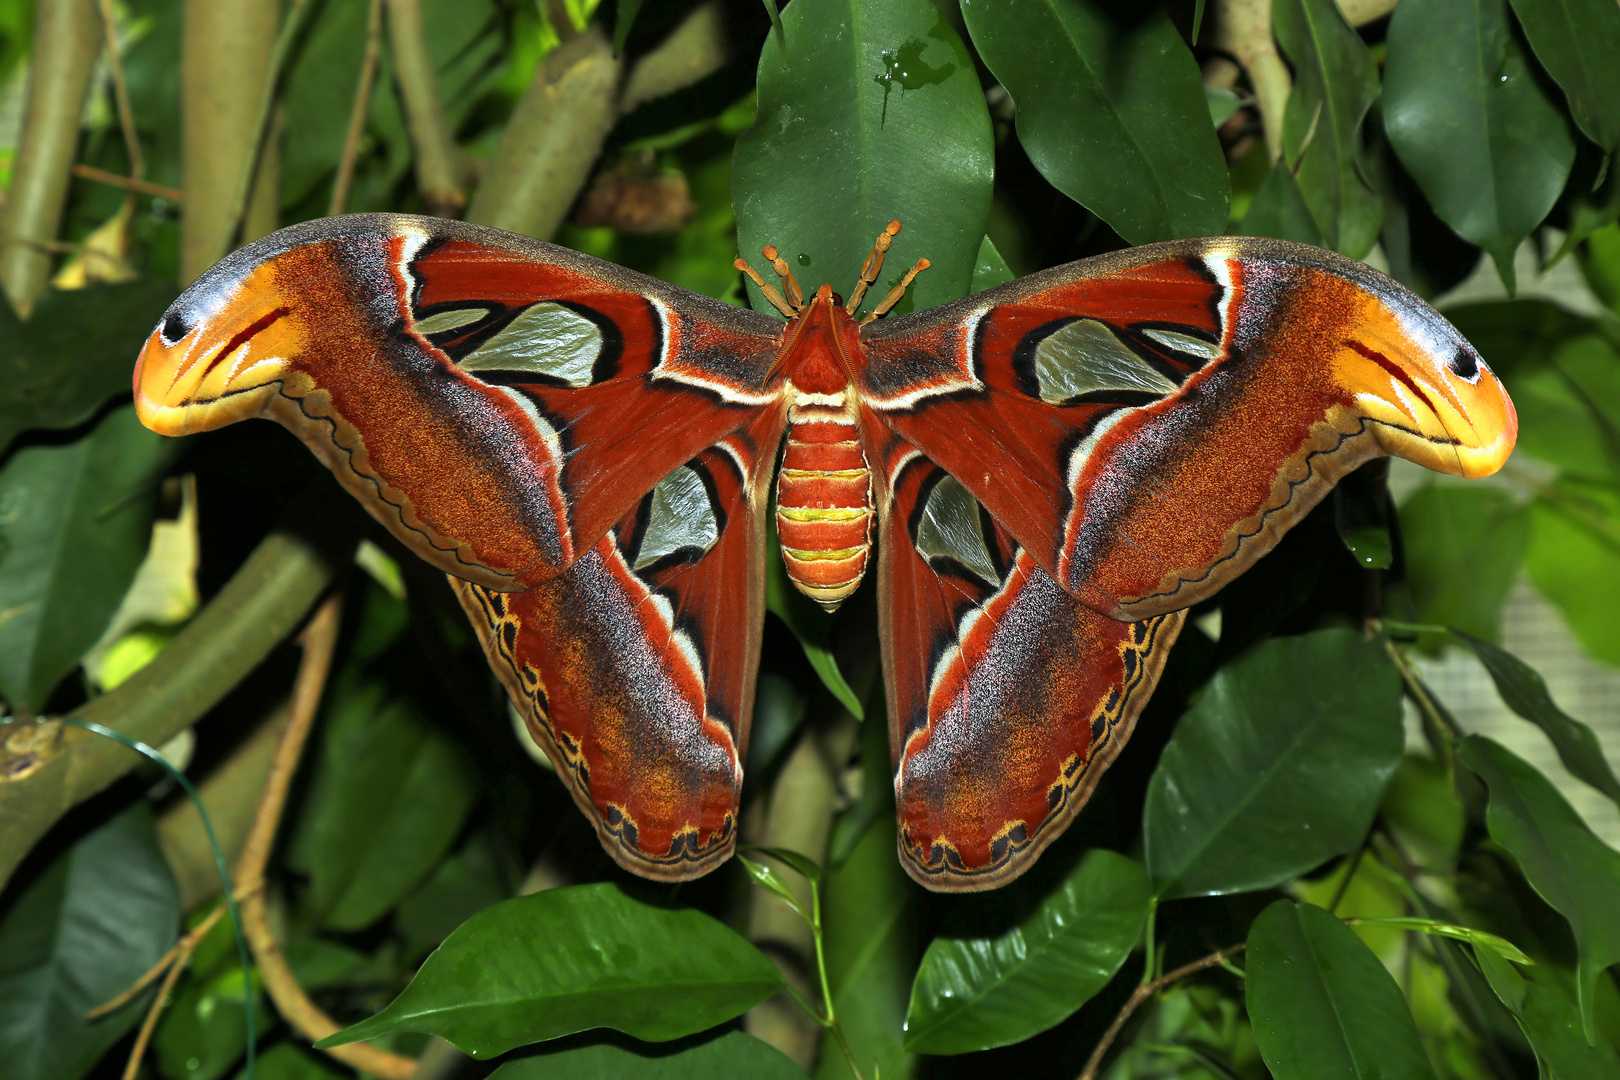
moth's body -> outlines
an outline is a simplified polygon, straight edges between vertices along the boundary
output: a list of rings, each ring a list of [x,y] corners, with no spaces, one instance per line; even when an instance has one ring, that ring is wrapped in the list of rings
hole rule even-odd
[[[642,876],[677,881],[709,872],[732,854],[765,610],[766,525],[773,477],[783,558],[796,585],[829,608],[851,593],[873,562],[902,863],[932,890],[990,889],[1020,875],[1070,823],[1128,740],[1188,610],[1255,563],[1352,468],[1388,453],[1455,475],[1486,476],[1507,460],[1517,431],[1512,403],[1473,348],[1424,301],[1363,265],[1307,246],[1238,236],[1150,245],[1050,269],[928,311],[872,322],[904,289],[904,281],[858,325],[853,317],[898,224],[881,236],[845,306],[824,286],[807,302],[771,248],[787,297],[748,272],[787,321],[721,303],[566,249],[464,223],[395,215],[356,215],[293,226],[238,251],[196,281],[151,335],[135,372],[135,407],[149,427],[176,436],[262,415],[293,429],[400,543],[448,574],[495,671],[612,858]]]
[[[777,483],[776,527],[789,578],[802,592],[831,610],[857,589],[868,566],[874,517],[871,472],[863,451],[858,422],[858,391],[852,379],[862,356],[857,325],[837,302],[829,285],[823,285],[811,302],[784,330],[782,352],[789,425]]]

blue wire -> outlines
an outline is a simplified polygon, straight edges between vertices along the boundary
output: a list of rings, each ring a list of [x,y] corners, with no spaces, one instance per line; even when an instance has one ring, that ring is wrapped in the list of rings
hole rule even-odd
[[[243,976],[243,1001],[247,1032],[245,1072],[246,1080],[255,1080],[256,1024],[250,952],[243,932],[241,916],[233,893],[226,861],[218,841],[210,818],[197,792],[184,773],[177,769],[155,748],[95,722],[63,717],[61,722],[114,740],[156,762],[174,778],[194,804],[202,821],[224,891],[224,899],[234,932]]]

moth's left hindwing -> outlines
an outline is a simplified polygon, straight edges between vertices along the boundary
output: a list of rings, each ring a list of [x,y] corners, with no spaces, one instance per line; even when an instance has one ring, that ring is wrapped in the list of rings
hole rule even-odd
[[[677,881],[703,874],[730,856],[735,842],[737,809],[757,670],[764,605],[764,507],[770,474],[785,419],[777,409],[676,469],[567,572],[526,592],[505,594],[451,578],[499,676],[612,857],[633,873]]]

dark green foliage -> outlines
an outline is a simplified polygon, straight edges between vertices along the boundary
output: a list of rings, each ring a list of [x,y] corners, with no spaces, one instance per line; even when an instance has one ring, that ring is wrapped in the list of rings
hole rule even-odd
[[[61,853],[12,903],[0,924],[0,1041],[7,1076],[19,1080],[76,1080],[87,1073],[104,1051],[139,1022],[150,999],[150,991],[100,1020],[87,1020],[86,1012],[117,997],[159,959],[173,941],[180,915],[179,900],[171,872],[158,849],[150,809],[137,805],[117,816]]]
[[[1520,422],[1518,455],[1492,485],[1411,484],[1376,466],[1357,472],[1242,579],[1194,611],[1131,741],[1069,831],[1025,877],[987,894],[941,897],[921,892],[896,861],[891,760],[870,584],[831,616],[790,588],[775,554],[740,833],[750,840],[776,815],[818,821],[824,849],[744,855],[705,879],[670,887],[629,878],[610,863],[557,779],[531,760],[450,591],[379,531],[343,583],[347,613],[332,677],[278,834],[265,895],[282,950],[299,985],[354,1039],[416,1056],[432,1032],[475,1054],[464,1078],[1076,1078],[1127,1001],[1141,999],[1096,1065],[1106,1080],[1610,1079],[1620,1074],[1620,860],[1541,774],[1497,744],[1461,729],[1412,666],[1447,649],[1472,649],[1509,708],[1541,731],[1577,779],[1620,799],[1599,723],[1502,646],[1507,598],[1528,579],[1597,660],[1620,665],[1620,68],[1620,12],[1611,0],[1401,0],[1387,19],[1352,27],[1336,0],[1272,0],[1269,41],[1222,22],[1232,5],[1043,0],[723,0],[721,65],[618,118],[596,170],[679,182],[693,208],[684,228],[656,235],[571,221],[553,239],[715,297],[772,311],[730,265],[776,243],[807,293],[826,282],[846,297],[880,228],[903,222],[867,310],[921,257],[931,261],[896,311],[920,310],[1124,244],[1235,232],[1319,244],[1375,263],[1440,305],[1512,391]],[[213,596],[286,507],[324,507],[298,529],[345,538],[368,526],[284,432],[256,423],[172,444],[137,427],[127,400],[132,359],[178,287],[179,206],[141,194],[131,222],[133,282],[45,292],[27,321],[0,302],[0,701],[0,752],[40,713],[70,710],[92,691],[77,669],[123,599],[181,475],[196,477],[202,596]],[[147,803],[168,815],[175,797],[139,771],[63,818],[0,892],[0,1076],[39,1080],[117,1077],[153,991],[94,1022],[84,1012],[124,990],[175,942],[183,913]],[[574,21],[596,22],[622,58],[626,83],[697,2],[419,0],[460,185],[472,195],[520,100]],[[279,1014],[222,920],[200,942],[158,1022],[142,1075],[181,1080],[245,1077],[244,987],[259,1015],[257,1080],[350,1080]],[[278,91],[280,221],[324,215],[338,173],[366,39],[369,0],[315,2]],[[147,181],[180,188],[182,92],[183,0],[114,3]],[[386,24],[346,209],[421,212],[416,151]],[[222,775],[288,686],[295,653],[284,649],[197,725],[196,779]],[[1444,293],[1491,257],[1505,281],[1532,253],[1567,277],[1527,299],[1448,304]],[[78,161],[120,175],[132,172],[107,82],[95,84]],[[60,229],[64,256],[120,211],[125,192],[78,176]],[[31,48],[33,3],[0,1],[0,101]],[[761,930],[762,899],[789,899],[812,929],[800,940]],[[782,780],[789,759],[825,767],[819,802]],[[0,784],[39,784],[50,807],[60,776],[26,761]],[[1280,72],[1230,72],[1256,43],[1277,48]],[[804,997],[803,1030],[782,1036],[784,982]],[[1262,116],[1266,77],[1285,79],[1286,105]],[[1402,729],[1402,695],[1425,744]]]

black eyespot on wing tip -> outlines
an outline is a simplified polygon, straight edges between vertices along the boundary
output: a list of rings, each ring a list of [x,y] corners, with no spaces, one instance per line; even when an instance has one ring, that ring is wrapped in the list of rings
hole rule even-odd
[[[1456,349],[1451,356],[1448,367],[1455,375],[1466,380],[1471,380],[1477,377],[1479,371],[1480,357],[1470,348],[1463,346]]]
[[[187,320],[183,312],[178,307],[169,309],[160,325],[160,333],[165,344],[173,345],[190,333],[193,327]]]

